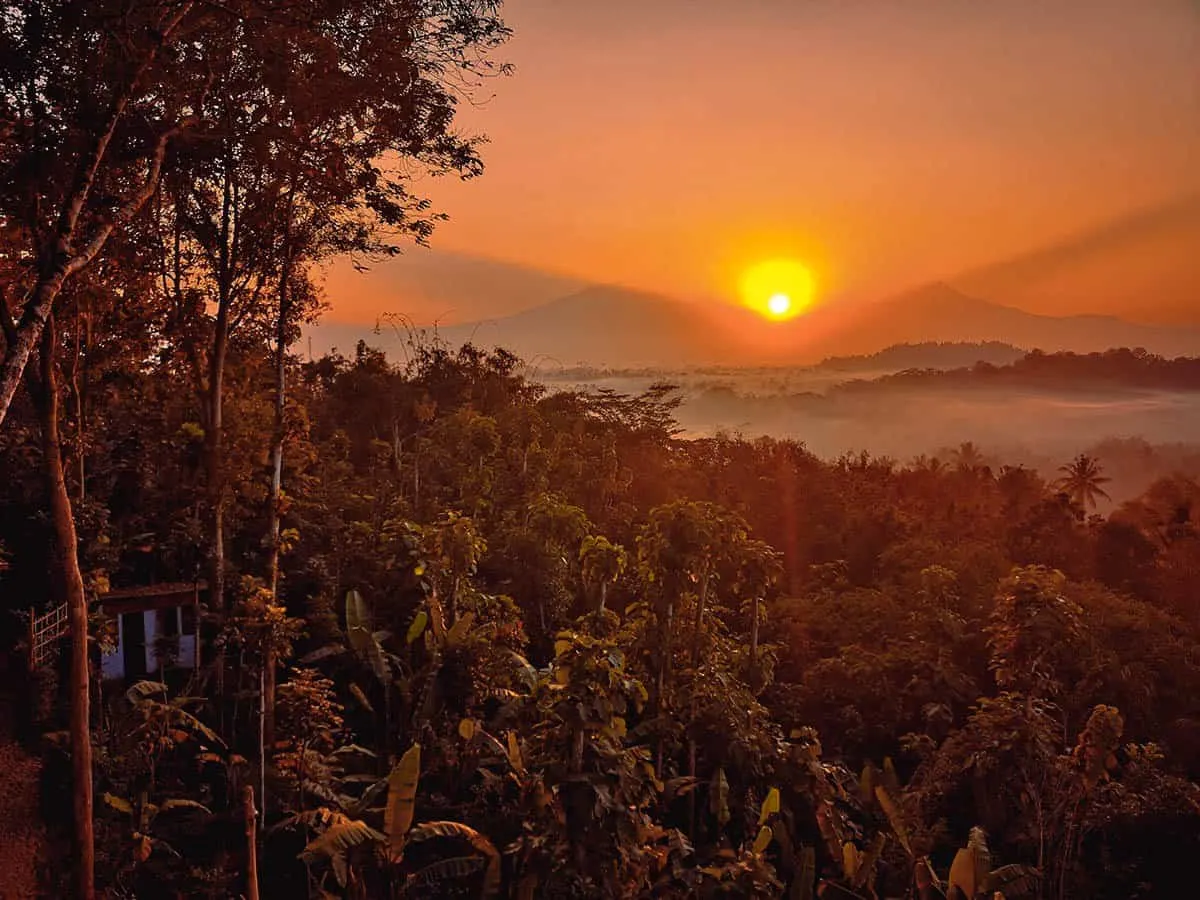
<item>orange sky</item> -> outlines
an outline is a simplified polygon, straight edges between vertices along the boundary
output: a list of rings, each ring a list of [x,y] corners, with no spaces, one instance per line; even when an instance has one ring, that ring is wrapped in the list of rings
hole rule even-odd
[[[516,33],[505,53],[517,75],[488,84],[486,105],[463,109],[463,125],[489,134],[484,177],[464,184],[431,178],[420,185],[451,218],[432,239],[436,249],[514,262],[592,281],[615,282],[687,297],[733,298],[739,272],[759,258],[787,254],[809,262],[826,298],[884,295],[1051,245],[1105,223],[1200,191],[1200,5],[1194,0],[1010,0],[985,4],[955,0],[604,0],[508,0],[507,16]],[[1029,289],[1023,301],[1053,311],[1117,311],[1145,304],[1144,290],[1161,291],[1164,310],[1188,305],[1178,279],[1200,288],[1194,243],[1176,233],[1153,234],[1129,252],[1128,267],[1085,261],[1074,276],[1058,272]],[[413,264],[414,251],[356,282],[341,272],[329,283],[334,319],[370,319],[384,311],[404,311],[421,320],[439,313],[411,291],[402,268]]]

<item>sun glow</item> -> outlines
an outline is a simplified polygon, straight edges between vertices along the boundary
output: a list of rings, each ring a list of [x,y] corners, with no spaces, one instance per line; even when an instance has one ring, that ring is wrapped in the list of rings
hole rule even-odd
[[[749,269],[741,279],[741,298],[744,305],[765,317],[776,320],[786,320],[807,312],[813,304],[815,287],[812,275],[808,268],[793,259],[775,259],[758,264]]]

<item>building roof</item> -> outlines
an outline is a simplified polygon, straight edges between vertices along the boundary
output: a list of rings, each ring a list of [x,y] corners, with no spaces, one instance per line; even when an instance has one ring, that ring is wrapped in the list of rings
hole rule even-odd
[[[107,612],[114,613],[134,612],[177,607],[187,605],[193,602],[197,595],[207,591],[207,581],[177,582],[117,589],[98,596],[98,600]]]

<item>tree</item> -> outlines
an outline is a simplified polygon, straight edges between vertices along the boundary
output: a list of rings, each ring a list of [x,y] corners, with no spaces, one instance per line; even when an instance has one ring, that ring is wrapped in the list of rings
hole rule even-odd
[[[65,478],[60,431],[60,404],[56,357],[57,339],[54,318],[50,315],[40,336],[40,381],[35,391],[42,435],[42,462],[53,532],[53,561],[57,592],[67,605],[70,628],[71,661],[69,689],[73,803],[76,851],[76,892],[80,898],[92,898],[95,893],[94,869],[95,861],[92,809],[93,803],[90,710],[89,616],[87,596],[79,564],[78,543],[72,506]]]
[[[1064,475],[1054,484],[1083,508],[1096,508],[1097,498],[1112,499],[1103,489],[1103,485],[1108,483],[1112,480],[1104,475],[1098,460],[1086,454],[1080,454],[1069,464],[1061,466],[1059,470]]]
[[[26,365],[65,285],[95,260],[111,238],[139,215],[158,187],[171,142],[198,122],[195,111],[202,106],[211,82],[205,72],[203,29],[214,24],[209,5],[190,2],[152,2],[134,5],[83,0],[40,0],[7,10],[0,22],[0,211],[4,225],[22,235],[17,258],[23,269],[15,324],[6,303],[0,310],[6,345],[0,371],[0,425],[4,422]],[[182,33],[194,39],[180,44]]]

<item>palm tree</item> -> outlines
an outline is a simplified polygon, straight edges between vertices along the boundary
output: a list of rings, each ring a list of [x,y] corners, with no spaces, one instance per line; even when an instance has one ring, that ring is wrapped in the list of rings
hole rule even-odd
[[[974,471],[983,467],[984,463],[984,457],[978,446],[970,440],[961,444],[958,449],[953,451],[952,455],[959,471]]]
[[[1069,464],[1061,466],[1059,471],[1064,474],[1055,483],[1056,487],[1065,493],[1074,501],[1085,508],[1097,506],[1097,498],[1111,499],[1101,486],[1108,483],[1112,480],[1102,475],[1102,469],[1097,459],[1086,454],[1080,454]]]

